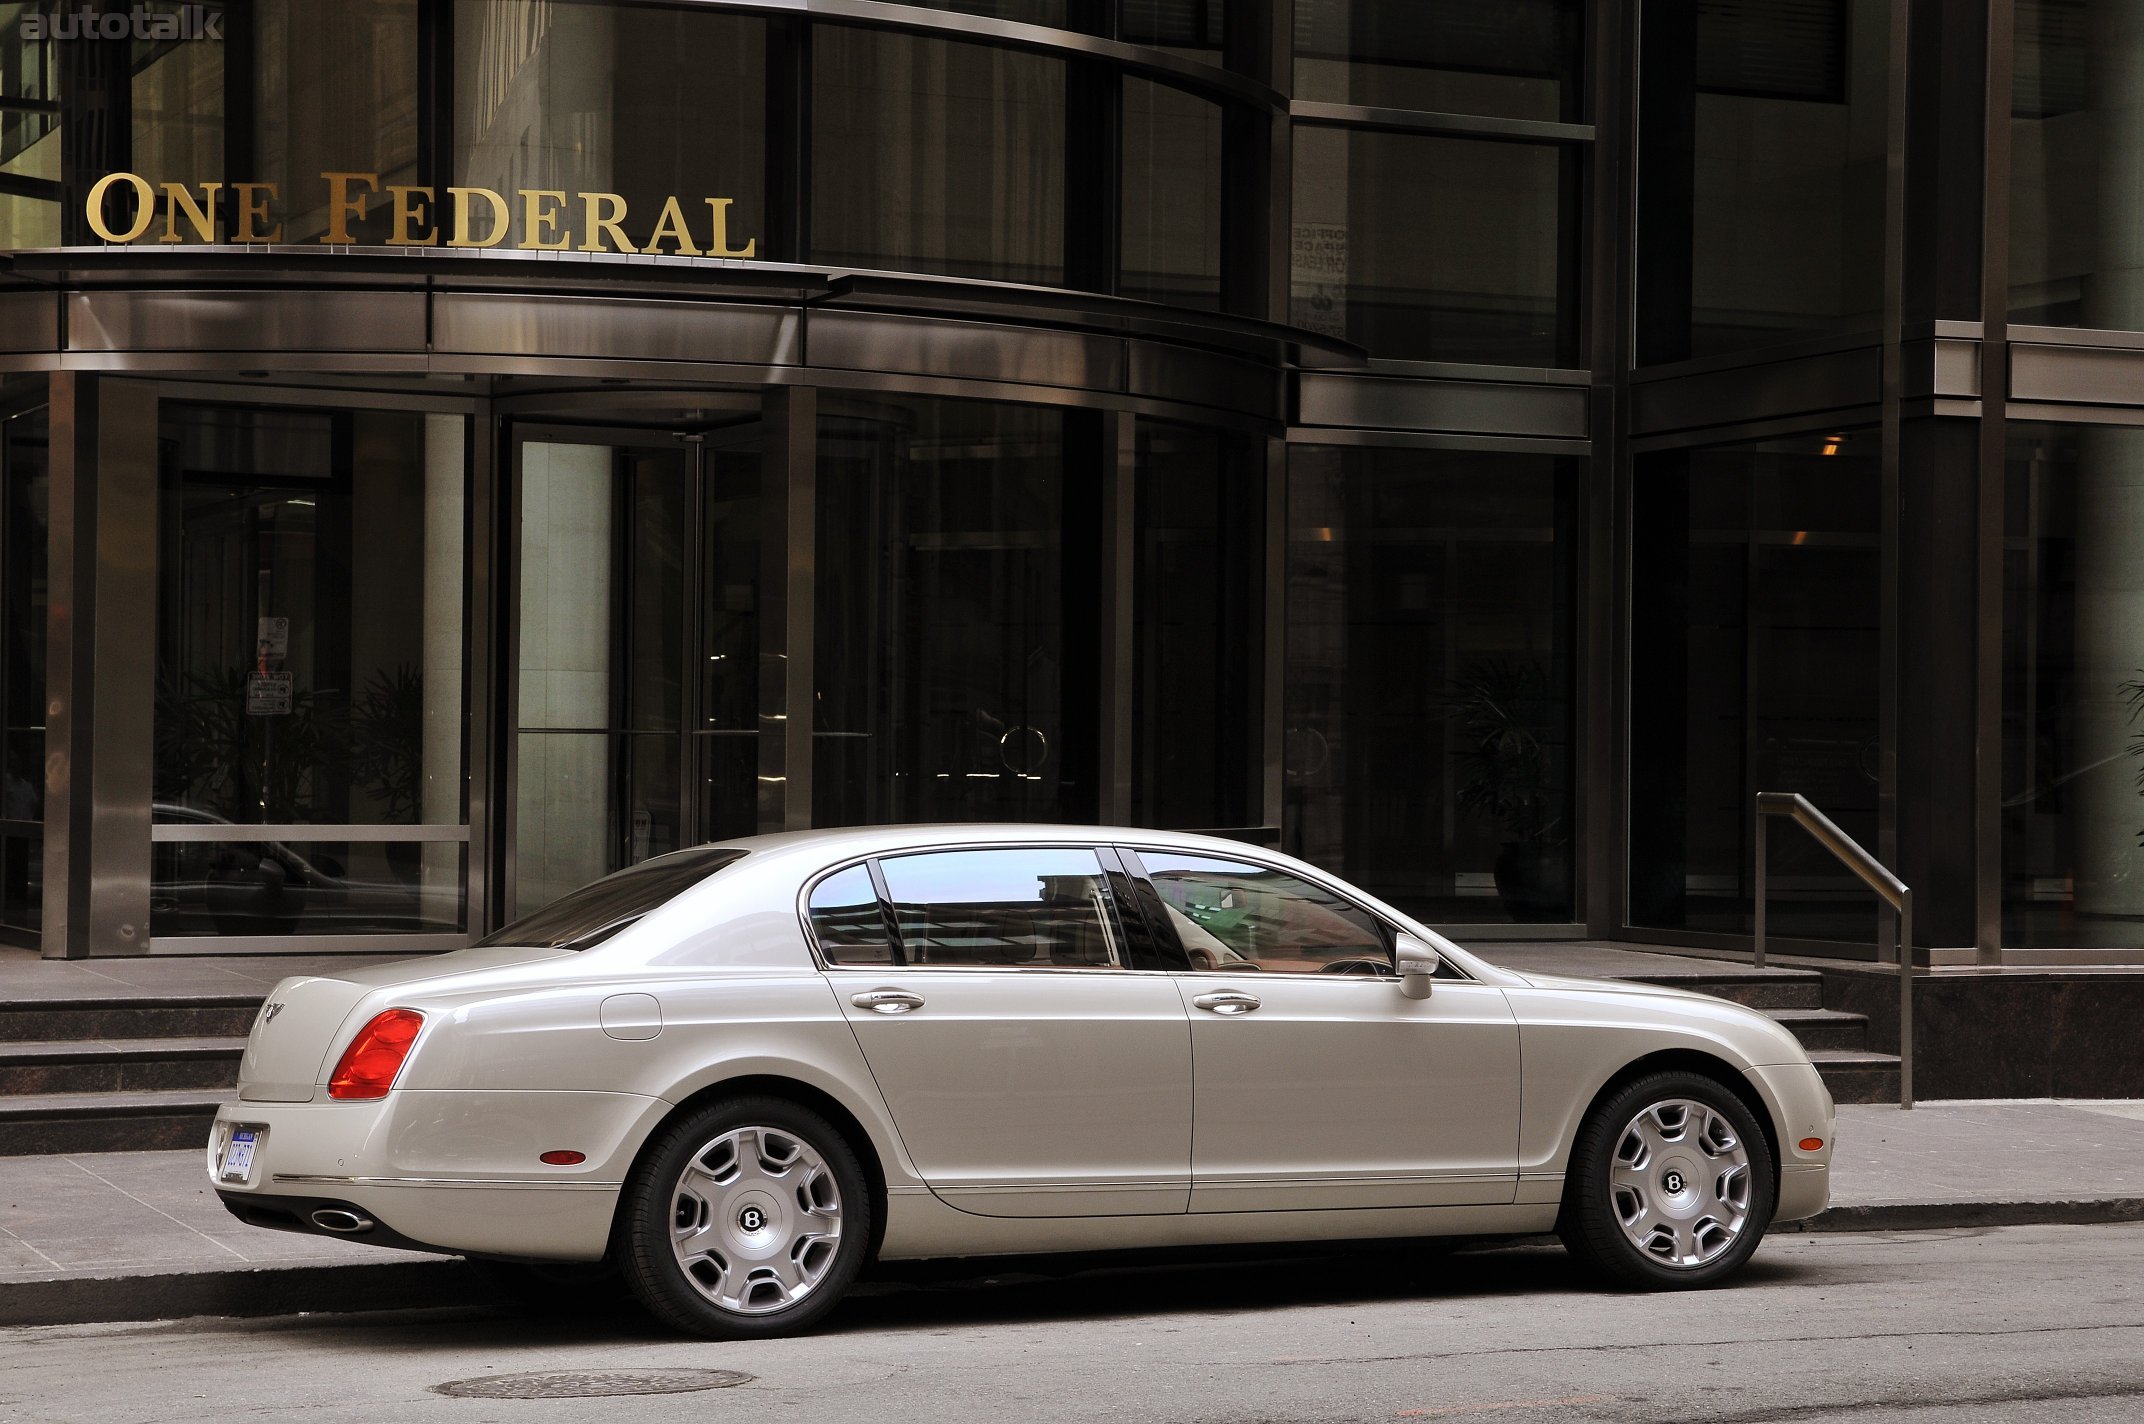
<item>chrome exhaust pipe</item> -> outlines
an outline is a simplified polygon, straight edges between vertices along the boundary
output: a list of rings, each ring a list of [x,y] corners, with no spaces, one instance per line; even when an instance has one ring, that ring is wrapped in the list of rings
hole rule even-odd
[[[313,1210],[310,1218],[313,1224],[326,1231],[338,1234],[359,1234],[373,1229],[377,1223],[370,1217],[351,1209],[332,1207]]]

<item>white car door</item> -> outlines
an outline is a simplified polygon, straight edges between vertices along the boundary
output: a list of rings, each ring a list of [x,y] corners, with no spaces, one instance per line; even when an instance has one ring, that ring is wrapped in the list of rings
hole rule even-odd
[[[1191,1055],[1187,1014],[1170,972],[1136,967],[1104,865],[1092,847],[967,848],[903,855],[844,870],[818,883],[810,898],[811,919],[837,993],[912,1161],[936,1194],[962,1210],[995,1217],[1181,1213],[1188,1204],[1191,1142]]]
[[[1520,1091],[1519,1039],[1515,1017],[1500,989],[1456,977],[1437,979],[1428,999],[1409,999],[1392,976],[1389,935],[1377,917],[1318,883],[1252,862],[1140,849],[1139,858],[1194,969],[1178,978],[1190,1013],[1194,1068],[1193,1211],[1291,1210],[1509,1203],[1515,1198]]]

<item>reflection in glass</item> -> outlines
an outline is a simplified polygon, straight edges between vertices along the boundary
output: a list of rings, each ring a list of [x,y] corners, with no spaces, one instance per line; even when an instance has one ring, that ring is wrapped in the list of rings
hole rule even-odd
[[[706,198],[732,198],[727,236],[734,252],[756,237],[764,224],[765,104],[764,22],[754,17],[604,0],[535,4],[458,0],[455,15],[456,184],[488,186],[517,203],[519,190],[558,192],[572,205],[583,192],[618,194],[627,204],[623,230],[636,247],[646,247],[670,196],[677,196],[695,249],[714,240]],[[585,214],[569,208],[562,228],[586,241]],[[674,254],[684,249],[667,233],[656,250]]]
[[[1263,823],[1260,802],[1264,512],[1263,451],[1215,432],[1142,420],[1137,434],[1132,711],[1132,817],[1134,824],[1185,829],[1243,828]]]
[[[885,32],[820,25],[813,39],[812,261],[1051,285],[1064,278],[1066,84],[1063,62],[1038,55]]]
[[[2002,824],[2003,944],[2018,947],[2120,947],[2136,945],[2144,920],[2144,668],[2144,430],[2015,423],[2010,427],[2005,516]]]
[[[1560,921],[1572,918],[1572,585],[1575,561],[1574,462],[1544,456],[1415,450],[1296,447],[1289,471],[1284,847],[1415,915],[1445,922]]]
[[[896,962],[881,905],[867,867],[858,864],[829,877],[813,889],[808,906],[812,929],[821,951],[829,963],[889,965]]]
[[[1550,366],[1576,361],[1578,155],[1563,145],[1500,142],[1298,125],[1294,133],[1293,324],[1359,343],[1377,357]]]
[[[462,417],[373,411],[319,411],[168,404],[162,430],[155,789],[158,819],[184,821],[190,812],[234,823],[462,824],[463,538],[466,434]]]
[[[1223,62],[1227,0],[1119,0],[1119,38],[1127,42],[1161,49],[1205,63],[1218,65]]]
[[[906,963],[921,965],[987,965],[1017,967],[1123,968],[1127,963],[1108,885],[1094,851],[1071,848],[966,851],[892,857],[881,861]]]
[[[1568,122],[1580,121],[1585,7],[1575,0],[1377,0],[1296,0],[1295,98],[1363,106]]]
[[[1718,0],[1704,5],[1656,4],[1643,8],[1637,353],[1640,364],[1674,362],[1800,337],[1877,330],[1882,300],[1891,0],[1857,0],[1789,7],[1763,0]]]
[[[264,936],[462,932],[466,927],[464,889],[465,845],[451,842],[231,841],[156,842],[151,856],[150,931],[153,936],[245,935]],[[426,873],[413,876],[411,868],[421,865]]]
[[[90,167],[98,172],[135,171],[154,183],[203,184],[257,182],[277,184],[276,210],[286,242],[312,242],[329,227],[328,188],[319,175],[331,171],[378,174],[382,185],[418,183],[418,4],[416,0],[256,0],[229,13],[226,29],[239,30],[252,58],[243,69],[225,64],[231,42],[191,41],[144,45],[131,50],[130,131],[84,135],[86,142],[104,146]],[[388,215],[384,201],[350,227],[355,241],[384,242]],[[109,42],[58,42],[63,62],[94,71],[102,61],[85,53]],[[238,218],[226,187],[220,212],[227,241]],[[87,190],[69,195],[68,219],[77,222]],[[77,241],[94,241],[85,229]]]
[[[531,439],[520,446],[518,715],[513,912],[520,916],[612,871],[702,841],[751,833],[756,827],[758,659],[758,439],[756,423],[702,435],[699,457],[683,444],[619,445]]]
[[[11,418],[0,426],[0,777],[0,928],[34,935],[41,927],[46,693],[47,546],[49,526],[48,421],[43,409]]]
[[[1222,120],[1220,106],[1170,87],[1127,76],[1123,81],[1122,190],[1120,295],[1210,310],[1219,308],[1221,297]]]
[[[1240,862],[1143,850],[1138,855],[1195,970],[1226,972],[1247,963],[1264,972],[1323,973],[1377,976],[1391,972],[1392,954],[1379,921],[1367,911],[1299,877]]]
[[[0,250],[56,246],[60,243],[61,146],[60,117],[53,107],[61,97],[59,45],[53,40],[33,41],[20,38],[20,21],[30,8],[20,2],[0,5],[0,110],[0,177],[8,191],[0,194]]]
[[[1065,474],[1066,415],[1046,408],[918,399],[823,407],[819,434],[814,823],[824,825],[918,821],[1091,820],[1096,806],[1092,558],[1067,559],[1067,546],[1097,535],[1067,535],[1070,516],[1099,508],[1091,485],[1075,493]]]
[[[2128,0],[2022,0],[2016,7],[2012,103],[2010,272],[2012,321],[2105,329],[2144,330],[2144,223],[2131,156],[2144,136],[2139,80],[2144,76],[2144,10]]]
[[[1636,926],[1743,933],[1751,929],[1751,825],[1756,791],[1800,792],[1866,847],[1877,845],[1880,450],[1874,430],[1854,430],[1640,456],[1635,481],[1631,679],[1630,922]],[[1770,928],[1787,935],[1867,942],[1875,916],[1865,888],[1807,836],[1772,835]]]

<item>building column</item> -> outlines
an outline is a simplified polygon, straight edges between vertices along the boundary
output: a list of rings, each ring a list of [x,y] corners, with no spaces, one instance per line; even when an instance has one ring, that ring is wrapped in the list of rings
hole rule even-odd
[[[63,371],[50,376],[50,516],[43,954],[49,958],[139,955],[149,950],[156,639],[157,398],[144,384]]]

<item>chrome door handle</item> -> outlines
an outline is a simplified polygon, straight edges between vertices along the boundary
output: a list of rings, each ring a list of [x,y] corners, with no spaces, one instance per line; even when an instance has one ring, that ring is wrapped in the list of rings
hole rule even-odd
[[[1256,1010],[1261,1004],[1259,998],[1247,992],[1235,990],[1226,990],[1197,995],[1192,1001],[1196,1007],[1225,1016],[1239,1016]]]
[[[882,1014],[904,1014],[922,1006],[925,1001],[921,995],[903,989],[884,988],[857,993],[852,996],[851,1002],[858,1007]]]

